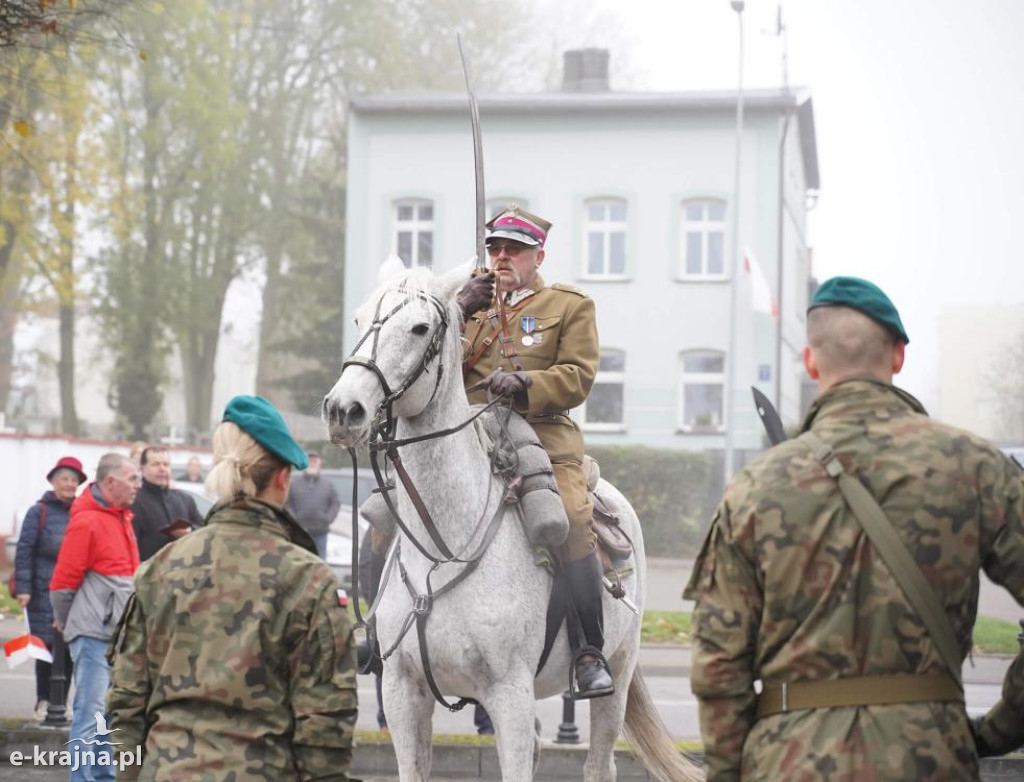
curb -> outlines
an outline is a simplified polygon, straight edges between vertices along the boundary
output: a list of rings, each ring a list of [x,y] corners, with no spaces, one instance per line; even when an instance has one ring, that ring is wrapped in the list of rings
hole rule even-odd
[[[492,745],[482,746],[459,744],[435,743],[433,749],[432,774],[441,777],[449,776],[461,779],[501,780],[496,748]],[[0,776],[7,778],[11,752],[21,751],[30,757],[37,746],[41,751],[60,750],[67,739],[67,730],[31,728],[0,730]],[[535,778],[552,782],[581,779],[587,751],[587,745],[569,746],[543,742]],[[367,743],[358,744],[354,753],[352,771],[355,776],[378,777],[397,777],[397,765],[392,745],[388,743]],[[1024,755],[981,760],[981,779],[985,782],[1005,782],[1024,778]],[[648,780],[652,779],[627,750],[616,750],[617,777],[621,780]],[[686,752],[693,761],[700,762],[702,755],[698,752]]]

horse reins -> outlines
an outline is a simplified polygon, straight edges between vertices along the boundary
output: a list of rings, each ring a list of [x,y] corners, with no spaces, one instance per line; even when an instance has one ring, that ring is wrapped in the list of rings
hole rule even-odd
[[[342,366],[342,372],[350,366],[360,366],[373,372],[385,394],[378,406],[371,426],[370,441],[371,464],[380,494],[400,530],[432,565],[427,575],[425,594],[416,593],[401,559],[398,539],[389,549],[377,594],[364,619],[359,604],[358,565],[358,467],[355,449],[348,448],[353,467],[352,533],[354,606],[358,626],[365,626],[373,621],[391,570],[396,560],[413,605],[394,644],[387,652],[380,654],[383,661],[392,655],[415,621],[425,677],[435,699],[452,712],[459,711],[474,699],[461,698],[455,703],[447,702],[435,682],[429,660],[426,641],[426,621],[436,599],[454,588],[472,573],[497,533],[507,505],[515,499],[507,493],[500,501],[476,549],[467,559],[457,557],[446,544],[406,469],[398,452],[398,447],[448,436],[464,429],[501,400],[499,396],[459,425],[440,431],[405,439],[394,438],[397,423],[393,413],[393,405],[427,369],[427,365],[442,352],[443,342],[449,322],[446,308],[435,296],[424,292],[409,292],[407,298],[381,318],[383,296],[378,300],[373,321]],[[419,363],[397,389],[392,390],[377,362],[380,331],[384,323],[414,299],[420,298],[433,305],[441,317]],[[401,517],[390,495],[395,485],[386,480],[380,466],[379,455],[382,450],[392,464],[431,540],[442,556],[434,556],[413,534]],[[441,564],[460,563],[466,566],[459,574],[435,591],[430,584],[431,575]],[[372,334],[371,356],[367,359],[355,353]],[[436,396],[444,370],[440,361],[431,400]],[[468,540],[473,541],[483,521],[482,517]],[[504,331],[507,326],[501,309]]]

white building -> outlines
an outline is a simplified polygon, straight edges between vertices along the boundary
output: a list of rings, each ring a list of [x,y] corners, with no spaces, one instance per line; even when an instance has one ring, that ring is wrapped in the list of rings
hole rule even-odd
[[[578,413],[589,443],[620,443],[720,451],[726,446],[727,387],[735,397],[734,443],[742,453],[761,450],[762,434],[748,389],[755,384],[776,400],[787,423],[797,419],[802,409],[802,349],[810,263],[806,237],[807,199],[819,185],[812,103],[806,96],[769,90],[745,94],[738,247],[748,248],[764,275],[730,273],[737,256],[731,233],[736,136],[735,93],[609,93],[606,52],[567,52],[567,63],[587,77],[557,93],[479,95],[489,215],[514,200],[553,223],[542,273],[546,281],[577,284],[595,299],[602,347],[601,370],[589,402]],[[349,127],[345,305],[351,313],[375,285],[377,266],[389,254],[443,271],[466,262],[474,253],[474,182],[468,105],[465,94],[369,95],[351,101]],[[735,378],[727,378],[731,285],[737,288]],[[779,348],[779,317],[753,310],[759,300],[768,308],[781,306],[782,340]],[[346,351],[355,343],[352,325],[345,334]]]

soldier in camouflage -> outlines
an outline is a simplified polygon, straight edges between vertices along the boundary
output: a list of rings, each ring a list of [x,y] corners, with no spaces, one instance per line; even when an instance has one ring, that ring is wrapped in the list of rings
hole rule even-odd
[[[162,549],[138,571],[132,596],[111,645],[112,678],[107,707],[119,741],[129,750],[142,746],[142,763],[120,771],[119,779],[258,780],[347,780],[357,709],[354,655],[349,617],[340,603],[334,574],[318,556],[312,539],[284,509],[292,466],[305,469],[306,455],[290,436],[278,412],[261,397],[235,397],[214,435],[215,465],[206,483],[222,500],[209,515],[207,526]]]
[[[746,466],[730,483],[714,517],[685,595],[696,600],[691,685],[697,697],[709,780],[978,780],[980,755],[1005,753],[1024,741],[1024,657],[1019,657],[1007,674],[1003,700],[975,725],[969,723],[959,686],[960,671],[950,672],[923,622],[881,559],[829,474],[803,441],[789,440]],[[935,592],[959,645],[960,662],[970,649],[981,570],[1024,604],[1024,488],[1018,469],[999,450],[973,434],[930,420],[918,401],[890,383],[903,364],[907,336],[894,306],[876,286],[855,278],[835,278],[822,285],[810,305],[805,366],[821,391],[801,426],[832,447],[846,473],[857,477],[875,498]],[[785,694],[767,709],[768,695],[800,690],[818,695],[818,707],[789,708]],[[917,694],[892,703],[896,684]],[[756,695],[754,681],[761,680],[766,694]]]

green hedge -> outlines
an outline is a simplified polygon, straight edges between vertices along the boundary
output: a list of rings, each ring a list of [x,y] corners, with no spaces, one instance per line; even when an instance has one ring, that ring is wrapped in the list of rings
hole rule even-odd
[[[711,470],[710,460],[705,453],[638,446],[588,446],[587,451],[599,463],[602,477],[614,485],[631,502],[641,522],[647,554],[657,556],[693,556],[700,542]]]

